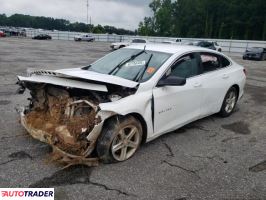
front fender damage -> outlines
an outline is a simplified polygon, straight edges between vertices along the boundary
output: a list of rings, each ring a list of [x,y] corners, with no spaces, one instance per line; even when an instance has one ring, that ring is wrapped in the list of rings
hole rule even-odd
[[[65,89],[52,86],[45,86],[41,85],[32,87],[28,86],[32,96],[30,105],[24,108],[20,115],[21,123],[32,137],[48,144],[52,147],[53,151],[51,155],[51,160],[59,162],[67,166],[78,164],[83,164],[89,166],[98,166],[98,158],[93,155],[97,140],[101,132],[105,120],[117,113],[100,110],[99,105],[100,102],[92,95],[87,93],[77,94],[76,90],[73,95],[72,92]]]

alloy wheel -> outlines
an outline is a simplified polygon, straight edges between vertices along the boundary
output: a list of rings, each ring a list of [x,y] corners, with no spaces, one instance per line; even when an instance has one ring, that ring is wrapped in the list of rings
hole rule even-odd
[[[138,128],[132,125],[130,125],[120,129],[119,132],[114,139],[111,146],[111,151],[113,156],[115,160],[119,161],[123,161],[128,159],[129,158],[134,154],[137,149],[139,145],[141,140],[140,135]]]
[[[231,91],[228,96],[225,102],[226,102],[225,109],[225,110],[227,113],[231,113],[233,110],[235,106],[236,102],[236,93],[233,91]]]

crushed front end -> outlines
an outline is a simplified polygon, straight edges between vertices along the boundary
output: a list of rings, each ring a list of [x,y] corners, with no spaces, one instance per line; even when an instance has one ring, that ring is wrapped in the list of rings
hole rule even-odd
[[[26,87],[30,90],[31,97],[29,106],[25,107],[21,114],[21,123],[34,138],[51,145],[53,149],[52,159],[68,165],[79,164],[85,164],[89,166],[94,166],[98,164],[98,158],[92,157],[91,155],[95,147],[97,139],[100,133],[104,120],[110,113],[99,112],[99,104],[102,99],[99,94],[91,91],[87,91],[79,89],[73,89],[47,84],[26,83]]]

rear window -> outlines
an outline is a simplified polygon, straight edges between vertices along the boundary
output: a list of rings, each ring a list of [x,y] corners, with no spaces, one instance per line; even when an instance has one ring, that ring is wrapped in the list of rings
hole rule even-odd
[[[259,47],[255,48],[251,48],[247,50],[249,51],[254,52],[263,52],[263,48],[257,48]]]
[[[201,56],[202,66],[202,72],[204,73],[212,71],[226,67],[230,65],[231,64],[229,60],[224,57],[223,56],[210,53],[201,53],[200,56]]]
[[[231,64],[229,60],[226,58],[222,56],[220,56],[221,66],[222,67],[226,67],[230,65]]]

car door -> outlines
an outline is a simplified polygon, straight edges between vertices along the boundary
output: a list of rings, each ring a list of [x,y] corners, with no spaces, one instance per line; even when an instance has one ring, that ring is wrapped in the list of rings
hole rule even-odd
[[[227,91],[231,85],[230,76],[230,69],[229,67],[231,64],[229,60],[222,56],[214,53],[204,52],[200,52],[201,64],[202,89],[203,102],[201,114],[202,116],[206,116],[214,113],[219,112],[224,98]]]
[[[182,86],[170,86],[158,87],[156,86],[153,90],[154,116],[154,131],[155,135],[157,135],[171,131],[176,129],[196,119],[200,116],[201,111],[202,98],[203,100],[201,85],[202,87],[202,80],[201,76],[198,76],[199,72],[200,59],[198,55],[199,54],[191,53],[183,56],[174,63],[167,71],[162,78],[166,76],[174,76],[186,78],[186,84]]]

